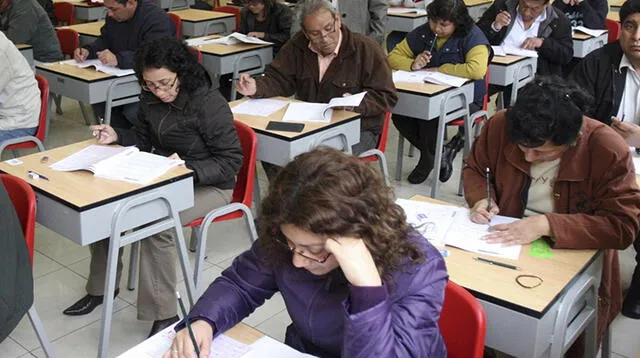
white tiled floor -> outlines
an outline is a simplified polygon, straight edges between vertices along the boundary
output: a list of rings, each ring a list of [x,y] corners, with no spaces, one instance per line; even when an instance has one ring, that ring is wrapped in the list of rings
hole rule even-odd
[[[88,271],[89,248],[79,246],[41,226],[37,226],[34,277],[37,309],[58,356],[66,358],[95,356],[97,351],[101,308],[84,317],[70,317],[62,315],[62,310],[86,293],[84,287]],[[115,357],[146,337],[151,323],[136,320],[136,293],[125,289],[129,250],[125,250],[121,293],[116,300],[111,339],[110,357]],[[203,270],[204,282],[210,282],[228,266],[236,255],[249,247],[248,232],[240,220],[213,225],[210,231],[206,264]],[[50,135],[45,147],[51,148],[90,138],[90,133],[81,116],[77,102],[64,98],[63,105],[64,113],[63,118],[56,116],[52,119]],[[281,296],[277,294],[243,321],[276,339],[283,340],[286,326],[291,323]],[[8,339],[0,344],[0,358],[44,356],[29,322],[25,317]],[[620,316],[612,325],[612,334],[614,357],[638,357],[640,352],[640,321],[632,320]],[[402,183],[392,181],[398,197],[406,198],[416,194],[428,195],[430,179],[424,185],[411,185],[405,179],[417,162],[417,158],[405,157]],[[454,173],[451,180],[440,187],[439,199],[464,204],[462,198],[456,195],[461,162],[460,155],[456,159]],[[397,131],[392,126],[389,137],[387,158],[392,178],[395,173]],[[632,247],[621,254],[622,279],[628,283],[634,264]],[[261,187],[264,193],[268,185],[261,175]],[[178,290],[185,294],[184,282],[180,279]],[[185,230],[185,237],[189,238],[189,231]],[[30,151],[21,151],[24,155]]]

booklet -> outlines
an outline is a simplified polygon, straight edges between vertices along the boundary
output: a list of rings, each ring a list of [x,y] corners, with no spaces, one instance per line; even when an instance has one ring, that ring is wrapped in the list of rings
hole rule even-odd
[[[399,70],[393,72],[392,76],[394,83],[420,83],[425,82],[456,87],[459,87],[465,84],[469,79],[442,73],[435,71],[428,71],[424,70],[414,71],[405,71]]]
[[[572,31],[578,31],[584,33],[593,37],[598,37],[607,32],[607,30],[590,29],[583,26],[572,27]]]
[[[59,171],[68,171],[85,170],[93,172],[95,176],[107,179],[122,181],[145,185],[162,175],[170,169],[178,165],[185,164],[183,160],[170,159],[166,157],[142,151],[135,147],[116,147],[96,145],[91,145],[49,166],[54,170]]]
[[[333,108],[340,107],[358,107],[366,94],[366,91],[352,95],[343,97],[336,97],[330,100],[329,104],[322,103],[290,102],[288,107],[281,121],[302,122],[319,122],[328,123],[332,120]]]
[[[390,14],[400,14],[415,13],[418,15],[426,15],[427,11],[424,9],[413,8],[395,7],[389,7],[387,13]]]
[[[252,37],[236,32],[234,32],[226,36],[218,38],[204,37],[200,38],[190,39],[186,41],[189,46],[198,46],[206,44],[212,44],[235,45],[240,43],[253,44],[264,44],[268,45],[273,44],[258,38]]]
[[[94,67],[98,71],[113,75],[119,77],[130,75],[135,73],[133,69],[121,69],[117,67],[109,65],[104,64],[98,59],[86,60],[82,62],[78,62],[72,59],[71,60],[63,61],[60,63],[68,64],[76,67],[83,68]]]
[[[495,56],[502,56],[513,55],[525,57],[530,57],[537,58],[538,56],[537,51],[524,49],[511,46],[492,46],[493,51]]]

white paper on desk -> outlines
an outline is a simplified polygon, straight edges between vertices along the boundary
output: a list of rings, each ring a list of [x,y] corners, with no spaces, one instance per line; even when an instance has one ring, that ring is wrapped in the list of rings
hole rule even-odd
[[[435,71],[426,71],[425,70],[426,74],[423,81],[443,85],[447,85],[455,87],[459,87],[465,84],[469,80],[465,78],[460,77],[446,74]]]
[[[606,30],[592,29],[584,27],[585,26],[578,26],[571,29],[574,31],[578,31],[584,33],[593,37],[598,37],[608,31]]]
[[[394,7],[389,7],[388,10],[388,14],[398,14],[411,13],[415,13],[418,15],[426,15],[427,13],[425,9],[412,8]]]
[[[291,102],[287,101],[265,98],[267,99],[250,99],[239,104],[231,109],[233,114],[241,114],[265,117],[267,117],[276,112]]]
[[[203,39],[196,45],[209,44],[214,44],[233,45],[241,43],[252,44],[273,44],[255,37],[250,37],[244,34],[235,32],[226,36],[218,38],[213,38]],[[192,44],[188,42],[192,47]]]
[[[130,75],[135,73],[133,69],[121,69],[117,67],[103,64],[99,59],[93,59],[91,60],[86,60],[82,62],[78,62],[74,60],[63,61],[62,63],[65,63],[77,67],[81,68],[94,67],[98,71],[113,75],[119,77]]]
[[[494,56],[499,56],[503,57],[508,55],[507,54],[502,46],[491,46],[494,54]]]
[[[263,336],[250,345],[251,351],[244,355],[243,358],[261,358],[266,357],[289,358],[312,358],[316,356],[300,352],[268,336]]]
[[[184,164],[183,160],[170,159],[166,157],[151,153],[139,151],[127,151],[102,161],[96,164],[94,172],[95,176],[107,179],[130,182],[135,184],[146,185],[172,168],[179,165]]]
[[[302,121],[311,122],[319,122],[328,123],[332,120],[333,108],[342,107],[358,107],[366,94],[366,91],[349,96],[337,97],[331,99],[328,104],[299,102],[291,102],[288,107],[283,117],[282,121],[289,121],[298,122]]]
[[[537,51],[524,49],[512,46],[501,46],[505,53],[509,55],[513,55],[527,57],[537,58],[539,56],[538,55]]]
[[[128,149],[127,147],[103,146],[99,145],[91,145],[51,165],[50,168],[57,171],[89,170],[90,166],[96,163],[118,154]]]
[[[450,228],[459,209],[458,207],[445,205],[441,205],[422,201],[401,199],[397,199],[396,203],[404,210],[408,223],[434,246],[444,246],[447,232]]]
[[[521,249],[521,245],[516,245],[504,247],[499,244],[491,244],[481,239],[489,233],[488,229],[490,225],[473,223],[469,218],[470,210],[465,208],[458,208],[458,211],[450,228],[445,239],[446,245],[457,247],[464,250],[486,255],[494,256],[514,260],[518,260]],[[519,220],[519,219],[496,215],[491,219],[491,225],[505,224]]]
[[[394,83],[423,83],[426,71],[414,71],[410,72],[408,71],[398,70],[393,72],[392,77]]]
[[[164,353],[168,351],[175,336],[174,325],[172,325],[127,351],[117,358],[161,358]],[[214,339],[212,343],[209,358],[235,358],[248,357],[247,353],[252,351],[252,347],[222,334]]]

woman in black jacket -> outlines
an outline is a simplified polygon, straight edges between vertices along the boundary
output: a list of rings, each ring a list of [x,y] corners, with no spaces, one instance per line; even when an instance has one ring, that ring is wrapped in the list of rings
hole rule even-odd
[[[281,47],[289,40],[293,14],[292,10],[285,4],[279,3],[274,0],[243,0],[244,6],[241,13],[240,32],[249,36],[259,38],[274,43],[274,55],[278,52]]]
[[[136,52],[134,68],[142,89],[138,117],[131,130],[115,129],[107,125],[91,126],[100,144],[135,145],[141,150],[184,160],[186,166],[194,172],[194,207],[179,213],[183,224],[203,216],[209,211],[230,202],[236,176],[242,164],[242,152],[233,122],[233,116],[228,105],[211,80],[208,74],[180,40],[171,37],[149,40]],[[155,320],[150,336],[178,320],[175,301],[176,279],[174,236],[172,229],[149,237],[142,241],[140,263],[140,281],[138,295],[138,320]],[[102,302],[108,245],[106,239],[91,245],[91,270],[87,287],[88,295],[63,312],[68,315],[81,315],[89,313]]]

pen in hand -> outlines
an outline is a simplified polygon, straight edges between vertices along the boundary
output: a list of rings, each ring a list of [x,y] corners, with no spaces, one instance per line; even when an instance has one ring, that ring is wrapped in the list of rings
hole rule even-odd
[[[492,203],[491,195],[490,180],[490,170],[487,166],[485,173],[486,184],[487,202],[487,209],[486,209],[489,214],[491,213]],[[491,217],[489,217],[488,221],[491,222]]]
[[[185,325],[187,329],[193,345],[197,357],[201,356],[200,355],[200,351],[194,334],[190,324],[188,315],[185,308],[179,292],[177,290],[176,292],[176,296],[178,300],[179,306],[183,315],[185,321]]]

